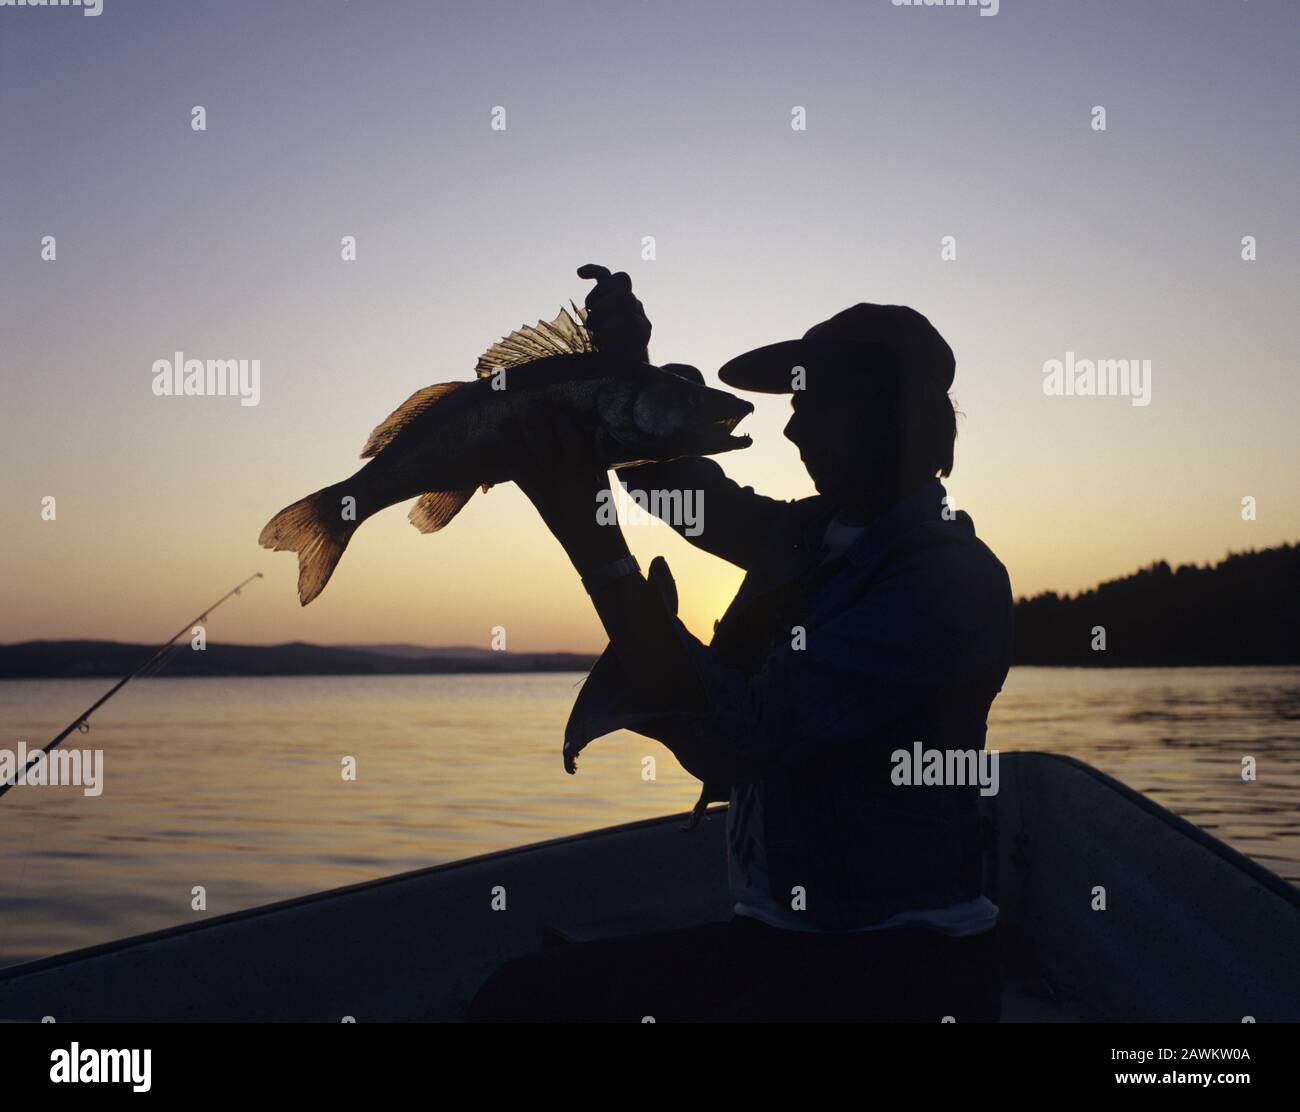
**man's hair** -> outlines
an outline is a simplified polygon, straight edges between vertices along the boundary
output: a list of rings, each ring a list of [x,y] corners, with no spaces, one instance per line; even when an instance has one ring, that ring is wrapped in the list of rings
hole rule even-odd
[[[956,434],[956,410],[949,395],[935,392],[924,404],[925,414],[920,419],[920,433],[926,448],[927,472],[933,474],[936,470],[941,477],[947,478],[953,469]]]
[[[948,394],[933,384],[899,373],[885,371],[873,377],[874,396],[883,429],[891,433],[892,455],[900,467],[910,462],[923,467],[927,475],[948,477],[953,470],[956,433],[956,410]]]

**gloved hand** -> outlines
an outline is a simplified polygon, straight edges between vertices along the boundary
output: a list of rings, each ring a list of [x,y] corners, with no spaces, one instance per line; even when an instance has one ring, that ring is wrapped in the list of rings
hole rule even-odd
[[[640,362],[649,363],[648,348],[652,327],[641,303],[632,292],[631,279],[626,272],[611,273],[607,268],[596,264],[586,264],[578,269],[577,276],[586,279],[596,279],[596,284],[584,300],[587,313],[586,325],[594,337],[598,350],[612,352]]]

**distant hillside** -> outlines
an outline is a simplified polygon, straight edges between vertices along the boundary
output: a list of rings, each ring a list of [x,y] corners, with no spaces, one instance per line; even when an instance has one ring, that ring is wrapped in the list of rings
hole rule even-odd
[[[408,658],[435,657],[451,657],[465,659],[485,657],[492,655],[494,650],[478,647],[460,645],[456,646],[429,646],[407,643],[361,643],[333,646],[337,648]]]
[[[1072,598],[1049,593],[1017,601],[1014,661],[1019,664],[1086,666],[1152,666],[1300,664],[1300,546],[1289,545],[1231,555],[1215,566],[1184,565],[1174,569],[1162,561],[1125,578],[1107,582]],[[1106,651],[1091,649],[1095,626],[1105,627]]]
[[[340,647],[295,643],[273,646],[257,646],[210,643],[204,651],[195,651],[183,640],[167,659],[158,674],[165,676],[224,676],[422,674],[589,671],[595,656],[585,654],[496,652],[465,648],[463,657],[452,650],[427,649],[424,655],[413,655],[414,646]],[[0,678],[120,677],[139,665],[153,650],[153,646],[105,641],[33,641],[0,647]]]
[[[1261,551],[1230,555],[1216,566],[1171,568],[1165,561],[1071,598],[1049,593],[1016,602],[1015,664],[1070,666],[1146,666],[1300,664],[1300,545],[1286,545]],[[402,644],[323,646],[297,642],[274,646],[210,644],[204,652],[192,651],[184,640],[158,672],[164,676],[231,676],[587,672],[595,661],[593,654],[496,652],[469,646],[437,647]],[[0,646],[0,678],[121,677],[147,658],[153,646],[104,641],[35,641]],[[1105,627],[1106,651],[1091,649],[1096,626]]]

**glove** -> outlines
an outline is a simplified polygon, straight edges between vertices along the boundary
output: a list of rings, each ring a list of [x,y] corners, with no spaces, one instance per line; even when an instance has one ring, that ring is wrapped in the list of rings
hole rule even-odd
[[[587,313],[586,327],[592,333],[598,351],[611,352],[638,362],[649,363],[648,348],[652,327],[640,301],[632,293],[631,279],[626,272],[611,273],[606,267],[587,263],[576,271],[580,278],[596,280],[596,284],[584,300]]]

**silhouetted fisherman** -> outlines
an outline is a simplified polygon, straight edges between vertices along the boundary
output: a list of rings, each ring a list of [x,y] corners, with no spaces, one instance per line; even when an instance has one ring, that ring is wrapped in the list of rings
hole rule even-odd
[[[956,418],[948,394],[956,369],[951,349],[926,318],[908,307],[858,304],[809,330],[802,339],[761,347],[726,363],[718,377],[733,388],[794,395],[786,436],[796,445],[819,494],[785,503],[740,487],[712,460],[691,457],[620,473],[635,488],[685,488],[703,491],[703,530],[690,542],[745,569],[746,578],[706,648],[675,618],[675,591],[662,561],[643,579],[618,527],[598,524],[592,510],[609,479],[566,417],[539,413],[508,444],[518,479],[584,581],[611,642],[580,693],[565,734],[566,765],[590,739],[624,726],[662,741],[705,786],[701,801],[730,798],[727,827],[734,918],[698,927],[559,947],[507,963],[488,979],[469,1009],[472,1020],[834,1020],[993,1021],[1000,1015],[995,906],[982,895],[981,834],[975,784],[898,784],[897,751],[981,751],[988,711],[1009,670],[1013,603],[1005,568],[975,534],[970,517],[951,508],[939,479],[952,471]],[[580,273],[601,279],[587,300],[596,343],[647,344],[650,328],[626,276],[592,268]]]

